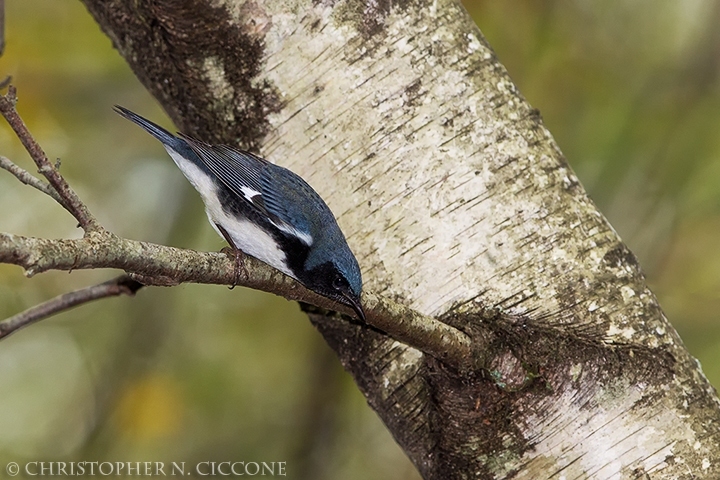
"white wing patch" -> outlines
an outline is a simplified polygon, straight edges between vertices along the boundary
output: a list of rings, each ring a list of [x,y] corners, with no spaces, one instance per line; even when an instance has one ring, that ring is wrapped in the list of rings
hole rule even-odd
[[[278,229],[291,235],[297,238],[308,247],[312,245],[313,241],[313,237],[310,235],[297,229],[294,227],[286,223],[280,223],[270,220]]]
[[[255,196],[257,196],[262,195],[257,191],[251,188],[246,186],[241,186],[243,187],[240,187],[242,193],[246,199],[252,203]]]
[[[297,238],[307,246],[311,246],[313,242],[312,236],[299,230],[286,222],[276,222],[270,219],[271,223],[280,230]],[[243,195],[248,201],[253,202],[253,198],[261,195],[261,193],[247,186],[241,186],[240,189]]]

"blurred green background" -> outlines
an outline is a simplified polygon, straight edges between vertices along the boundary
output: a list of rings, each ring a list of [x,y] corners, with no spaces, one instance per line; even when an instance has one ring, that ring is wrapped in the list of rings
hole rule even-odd
[[[100,460],[188,462],[240,460],[287,461],[290,479],[418,479],[416,472],[296,305],[273,296],[243,289],[185,285],[174,288],[143,289],[135,299],[119,298],[91,304],[33,326],[1,342],[0,363],[0,468],[10,461]],[[468,1],[467,7],[523,94],[539,111],[589,193],[639,259],[667,315],[716,387],[720,382],[720,324],[714,310],[720,306],[720,170],[720,81],[720,2],[712,0],[677,2],[492,1]],[[0,76],[11,74],[19,91],[19,111],[51,158],[62,158],[62,171],[103,224],[121,236],[202,250],[219,250],[224,244],[206,222],[200,200],[155,141],[110,111],[116,102],[154,119],[166,118],[78,1],[10,0],[6,4],[7,46],[0,63]],[[69,216],[50,200],[0,171],[0,231],[53,238],[77,237],[79,233]],[[47,273],[27,280],[19,268],[0,264],[0,317],[4,318],[58,294],[110,278],[112,272]],[[0,153],[31,170],[30,161],[6,126],[0,127]]]

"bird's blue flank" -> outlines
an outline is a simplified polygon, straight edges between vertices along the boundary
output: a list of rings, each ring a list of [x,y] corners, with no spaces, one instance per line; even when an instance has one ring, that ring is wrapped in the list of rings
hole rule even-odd
[[[182,139],[177,137],[155,123],[150,121],[119,105],[115,105],[113,110],[117,113],[140,126],[166,146],[177,152],[182,156],[200,167],[203,171],[207,172],[207,168],[201,160],[193,151],[187,143]]]

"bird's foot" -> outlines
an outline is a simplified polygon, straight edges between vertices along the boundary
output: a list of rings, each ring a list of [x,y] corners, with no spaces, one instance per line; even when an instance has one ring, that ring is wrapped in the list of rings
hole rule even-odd
[[[243,258],[244,254],[241,250],[231,247],[225,247],[220,251],[223,253],[234,258],[234,271],[233,282],[229,289],[233,290],[232,289],[240,283],[241,273],[242,272],[243,277],[248,279],[249,275],[245,266]]]

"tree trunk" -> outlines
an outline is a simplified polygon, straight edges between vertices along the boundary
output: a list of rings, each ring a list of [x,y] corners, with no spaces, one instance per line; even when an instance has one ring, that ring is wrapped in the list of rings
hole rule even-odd
[[[203,140],[239,144],[299,173],[315,187],[331,207],[362,267],[366,290],[387,296],[461,329],[484,348],[475,363],[483,368],[455,369],[375,331],[312,313],[311,317],[373,407],[425,478],[720,478],[717,395],[664,316],[635,259],[586,194],[539,117],[521,95],[460,3],[452,0],[404,2],[346,0],[335,2],[266,0],[230,1],[191,0],[185,1],[82,0],[134,71],[182,130]]]

